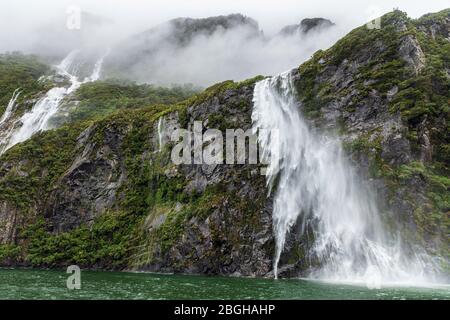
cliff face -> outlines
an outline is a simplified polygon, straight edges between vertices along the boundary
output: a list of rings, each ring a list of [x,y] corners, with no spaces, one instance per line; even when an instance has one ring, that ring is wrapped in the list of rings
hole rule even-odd
[[[448,36],[450,12],[446,11],[411,21],[402,12],[395,12],[384,16],[381,22],[382,29],[369,31],[364,27],[355,30],[326,52],[319,52],[308,62],[298,69],[298,87],[303,109],[316,125],[328,129],[339,131],[348,150],[355,162],[372,182],[382,204],[386,220],[396,221],[406,226],[410,237],[423,240],[430,249],[446,248],[449,204],[449,120],[449,100],[450,78],[448,72],[449,65],[450,40]]]
[[[253,86],[252,82],[239,84],[227,82],[216,86],[196,98],[171,108],[156,107],[119,114],[89,126],[67,127],[35,137],[32,141],[13,149],[4,156],[2,171],[3,203],[1,214],[5,261],[45,266],[63,265],[74,258],[80,265],[107,268],[136,268],[150,270],[222,274],[265,275],[271,268],[272,243],[270,199],[266,197],[265,178],[251,165],[232,166],[185,165],[175,166],[170,159],[170,136],[174,129],[191,125],[194,119],[214,128],[218,125],[226,126],[225,121],[245,130],[251,127],[251,105]],[[16,252],[13,244],[26,247],[26,251]],[[66,138],[55,144],[58,135]],[[13,182],[22,192],[15,188]]]
[[[175,129],[192,127],[194,121],[202,121],[204,128],[250,128],[253,90],[257,78],[240,83],[226,82],[218,84],[189,100],[170,106],[155,106],[118,113],[99,121],[79,123],[41,134],[9,150],[0,160],[0,261],[5,265],[60,266],[75,264],[85,267],[257,276],[270,275],[274,250],[272,230],[272,203],[258,165],[174,165],[170,158],[170,136]],[[401,224],[408,239],[421,242],[430,250],[446,254],[449,200],[449,137],[450,69],[449,10],[412,21],[399,11],[383,16],[381,30],[356,29],[330,49],[316,53],[312,59],[293,71],[300,109],[315,127],[341,134],[349,156],[376,191],[386,222]],[[281,258],[281,274],[287,276],[298,275],[305,271],[309,238],[293,231],[287,240],[286,249]]]

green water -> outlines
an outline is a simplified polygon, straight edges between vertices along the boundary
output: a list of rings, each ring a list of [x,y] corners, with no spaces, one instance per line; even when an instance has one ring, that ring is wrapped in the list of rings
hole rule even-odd
[[[367,287],[325,283],[294,279],[286,280],[256,279],[175,275],[168,275],[141,273],[100,272],[81,271],[81,290],[68,290],[66,286],[66,280],[69,275],[61,271],[10,269],[0,269],[0,299],[450,299],[450,287],[446,286],[434,288],[411,288],[399,287],[376,289],[368,289]]]

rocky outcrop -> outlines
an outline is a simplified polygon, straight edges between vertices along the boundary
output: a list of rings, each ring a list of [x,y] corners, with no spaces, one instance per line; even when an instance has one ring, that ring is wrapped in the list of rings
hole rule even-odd
[[[419,19],[418,24],[418,28],[423,32],[424,32],[435,40],[439,37],[442,37],[450,42],[450,17],[447,9],[437,14],[428,14]]]
[[[0,244],[5,244],[14,243],[16,239],[17,231],[17,226],[21,224],[17,220],[19,214],[15,208],[10,207],[8,203],[2,203],[0,210]]]
[[[222,30],[229,30],[241,27],[245,27],[253,30],[254,36],[259,36],[259,26],[257,21],[241,14],[230,14],[232,15],[212,17],[203,19],[181,18],[175,19],[168,22],[174,32],[171,35],[177,44],[184,45],[193,40],[194,37],[201,35],[211,35],[216,32]]]
[[[425,66],[425,55],[419,44],[418,40],[414,37],[410,35],[406,35],[402,40],[401,45],[399,51],[402,59],[413,69],[416,77],[420,72]]]
[[[306,34],[312,31],[318,31],[327,29],[336,25],[328,19],[320,18],[306,18],[301,21],[300,24],[290,25],[283,28],[280,32],[281,35],[305,34]]]
[[[138,269],[155,271],[254,276],[265,276],[271,269],[273,241],[271,218],[271,199],[267,197],[267,191],[265,187],[265,178],[254,165],[183,165],[178,167],[164,170],[165,176],[172,179],[182,176],[186,183],[182,192],[190,195],[208,193],[220,187],[220,193],[213,192],[213,196],[204,204],[206,212],[196,214],[185,220],[181,237],[165,252],[162,242],[155,244],[150,259],[138,261]],[[187,127],[192,127],[194,121],[202,121],[206,128],[217,128],[216,118],[224,119],[235,128],[240,128],[245,131],[251,127],[251,103],[253,95],[253,84],[232,90],[228,90],[202,103],[187,108]],[[180,123],[176,124],[176,116],[168,115],[163,121],[162,142],[177,128],[182,127]],[[151,227],[147,231],[151,237],[152,233],[158,234],[158,228],[164,228],[164,223],[168,219],[167,214],[157,215],[147,221]],[[186,204],[176,203],[172,209],[179,214],[184,210],[193,210]]]
[[[64,175],[60,179],[57,186],[49,196],[47,201],[48,205],[45,209],[45,216],[52,226],[52,232],[62,232],[73,229],[83,224],[92,224],[95,218],[114,205],[117,191],[122,184],[124,177],[123,162],[118,153],[120,146],[122,135],[118,132],[109,132],[105,137],[103,144],[100,148],[96,148],[95,144],[90,141],[86,140],[86,136],[92,131],[91,127],[80,136],[77,146],[81,152]]]

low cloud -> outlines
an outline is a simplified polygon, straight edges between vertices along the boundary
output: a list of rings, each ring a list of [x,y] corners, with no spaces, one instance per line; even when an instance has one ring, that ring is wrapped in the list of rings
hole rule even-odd
[[[126,69],[126,76],[141,82],[147,82],[163,84],[182,83],[191,83],[205,86],[216,82],[230,79],[235,80],[242,80],[258,75],[274,75],[293,68],[310,57],[314,52],[322,48],[327,48],[343,35],[346,31],[336,26],[306,33],[296,32],[290,35],[278,35],[271,37],[265,36],[261,33],[256,33],[254,28],[247,26],[240,26],[227,30],[219,29],[211,35],[200,34],[196,36],[186,45],[180,46],[164,40],[167,35],[167,30],[160,31],[161,35],[155,33],[147,42],[148,54],[143,57],[141,52],[134,52],[128,48],[121,52],[113,53],[109,65],[115,65],[115,59],[127,63]]]
[[[157,49],[153,54],[133,62],[126,71],[128,76],[141,82],[172,83],[190,83],[205,85],[227,79],[240,80],[260,74],[267,75],[276,74],[299,65],[319,49],[326,49],[346,33],[377,15],[381,15],[397,7],[414,17],[448,7],[448,0],[435,0],[431,2],[421,2],[405,0],[375,0],[368,3],[355,0],[334,1],[328,0],[307,1],[303,0],[255,1],[163,0],[132,0],[128,1],[84,0],[44,0],[40,1],[18,0],[5,0],[0,3],[0,52],[15,51],[43,54],[54,58],[54,63],[74,47],[93,48],[105,51],[108,46],[114,48],[111,57],[119,58],[122,53],[125,60],[130,53],[128,49],[120,46],[133,36],[173,18],[182,17],[202,18],[238,12],[257,20],[265,35],[259,37],[251,36],[253,31],[245,26],[228,30],[220,30],[209,36],[199,35],[182,48],[175,47],[163,40],[155,45]],[[278,32],[287,25],[297,24],[306,17],[325,17],[336,23],[335,27],[305,35],[291,35],[277,36]],[[89,12],[95,20],[103,21],[94,28],[82,24],[79,33],[67,30],[68,9],[72,6],[77,6],[84,12]]]

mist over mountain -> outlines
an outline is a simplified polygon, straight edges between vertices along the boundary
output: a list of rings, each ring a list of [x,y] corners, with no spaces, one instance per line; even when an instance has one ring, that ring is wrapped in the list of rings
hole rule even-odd
[[[339,31],[331,21],[324,19],[314,19],[304,20],[296,27],[303,32],[286,32],[290,27],[272,37],[266,36],[256,20],[240,14],[233,14],[226,16],[219,16],[202,19],[178,18],[131,37],[114,47],[105,64],[105,76],[131,79],[136,81],[166,84],[177,83],[193,83],[197,85],[207,85],[228,79],[241,80],[257,74],[272,75],[286,70],[299,61],[303,61],[318,49],[330,46],[338,37]]]
[[[113,78],[162,85],[183,84],[187,83],[204,87],[219,81],[230,80],[242,80],[258,74],[267,75],[278,74],[307,59],[317,50],[328,48],[346,32],[345,27],[322,18],[303,19],[299,24],[287,26],[272,34],[266,32],[255,19],[239,13],[202,18],[179,17],[149,28],[133,33],[105,15],[81,11],[80,28],[69,28],[67,16],[51,19],[33,29],[25,46],[18,46],[14,51],[23,48],[24,52],[38,55],[46,63],[57,65],[72,51],[79,50],[79,75],[86,76],[100,56],[108,52],[101,75],[101,79]]]
[[[105,41],[107,33],[114,27],[114,21],[103,16],[87,12],[81,11],[79,20],[81,24],[79,28],[76,26],[70,27],[68,20],[64,16],[57,19],[51,20],[33,31],[33,37],[29,44],[29,48],[27,51],[49,59],[49,62],[58,63],[71,51],[76,50],[82,50],[91,55],[100,48],[109,44]]]

